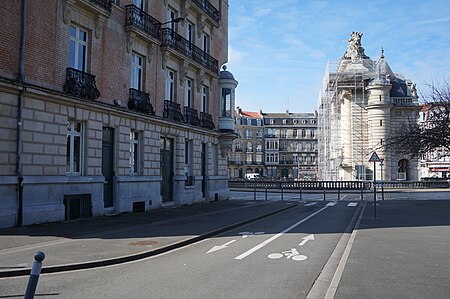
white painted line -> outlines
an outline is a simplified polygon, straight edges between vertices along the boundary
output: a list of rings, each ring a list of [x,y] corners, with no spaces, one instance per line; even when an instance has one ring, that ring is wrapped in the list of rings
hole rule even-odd
[[[336,205],[338,203],[336,202],[331,202],[326,205],[327,206],[331,207]]]
[[[307,203],[303,205],[305,206],[313,206],[317,204],[317,202],[310,202],[312,203]]]
[[[287,228],[281,232],[264,241],[256,246],[252,248],[240,255],[236,257],[235,258],[235,259],[240,260],[255,252],[263,247],[281,236],[285,233],[288,232],[304,222],[308,220],[323,211],[329,207],[327,205],[319,210],[310,215],[294,224]]]
[[[350,203],[346,206],[351,207],[356,207],[358,203],[353,202],[351,203]]]

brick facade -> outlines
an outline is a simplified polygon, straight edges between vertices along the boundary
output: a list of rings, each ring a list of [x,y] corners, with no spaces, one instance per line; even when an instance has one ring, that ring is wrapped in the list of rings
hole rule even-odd
[[[70,210],[74,196],[90,200],[88,215],[95,216],[133,211],[133,203],[144,203],[146,210],[169,204],[184,204],[228,198],[226,161],[219,151],[219,67],[227,61],[228,5],[226,0],[211,0],[211,4],[220,12],[220,19],[212,18],[197,1],[183,0],[146,1],[139,15],[148,15],[161,23],[167,22],[167,9],[172,9],[185,20],[176,24],[176,30],[183,38],[188,21],[194,25],[194,36],[191,47],[196,46],[201,52],[201,59],[188,52],[179,51],[175,44],[163,45],[162,40],[151,35],[139,25],[141,20],[134,18],[132,23],[126,24],[127,8],[133,1],[120,0],[120,5],[112,4],[110,9],[90,0],[58,0],[43,4],[38,1],[27,1],[24,53],[24,81],[18,80],[22,9],[20,1],[6,0],[4,16],[0,21],[1,34],[4,42],[0,44],[0,186],[3,197],[0,207],[0,227],[28,224],[77,218]],[[95,76],[95,85],[100,95],[98,98],[87,98],[67,90],[67,69],[70,59],[70,26],[76,26],[87,32],[87,79],[78,80],[74,90],[78,91],[85,87],[89,90],[89,75]],[[211,115],[215,128],[211,129],[201,124],[191,124],[165,116],[166,80],[168,68],[176,73],[174,102],[179,104],[184,115],[186,80],[193,80],[192,109]],[[132,53],[142,56],[142,92],[148,94],[154,114],[129,107]],[[164,200],[161,187],[164,182],[161,160],[161,137],[173,140],[171,187],[171,200]],[[81,161],[71,162],[68,153],[74,145],[68,141],[68,126],[70,122],[81,123]],[[130,171],[130,132],[137,132],[139,145],[137,173]],[[185,141],[193,142],[192,164],[193,186],[186,186]],[[105,161],[105,127],[113,132],[111,163]],[[104,173],[109,165],[112,167],[112,206],[107,205],[105,184],[110,184]],[[19,196],[18,178],[22,176],[23,220],[19,223]],[[209,88],[208,110],[202,111],[202,85]],[[210,37],[210,50],[202,51],[203,33]],[[68,172],[68,163],[81,164],[81,172]],[[20,165],[16,170],[18,135],[20,136]],[[18,133],[18,110],[22,115],[22,130]],[[204,62],[209,56],[216,66]],[[20,110],[18,105],[22,96],[23,102]],[[158,25],[159,30],[169,25]]]

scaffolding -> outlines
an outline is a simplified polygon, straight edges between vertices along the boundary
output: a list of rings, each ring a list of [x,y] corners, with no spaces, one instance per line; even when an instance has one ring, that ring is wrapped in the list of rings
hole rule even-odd
[[[371,153],[368,149],[368,123],[366,107],[368,102],[368,97],[365,88],[370,80],[376,76],[376,62],[368,58],[357,60],[343,59],[336,63],[328,63],[326,69],[318,101],[319,105],[318,127],[319,133],[319,155],[318,159],[319,169],[319,178],[323,180],[365,180],[371,178],[371,172],[368,168],[367,156]]]

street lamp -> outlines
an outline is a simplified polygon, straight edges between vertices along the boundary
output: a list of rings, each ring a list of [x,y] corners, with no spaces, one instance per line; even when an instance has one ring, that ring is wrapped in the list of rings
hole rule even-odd
[[[159,25],[161,26],[171,23],[178,23],[184,21],[184,18],[183,17],[179,17],[177,18],[176,18],[172,20],[162,23]]]

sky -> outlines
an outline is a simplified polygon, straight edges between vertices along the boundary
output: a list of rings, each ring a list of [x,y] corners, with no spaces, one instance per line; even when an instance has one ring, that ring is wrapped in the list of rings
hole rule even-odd
[[[419,94],[426,92],[428,83],[450,80],[450,0],[376,0],[372,1],[334,0],[327,1],[289,0],[229,0],[229,60],[227,64],[228,69],[239,83],[236,92],[236,107],[240,107],[245,111],[284,112],[287,108],[291,112],[313,112],[317,107],[317,100],[327,64],[336,64],[346,51],[349,34],[354,31],[363,32],[362,45],[365,49],[365,54],[375,60],[379,58],[383,46],[385,56],[394,73],[400,73],[417,84]]]

